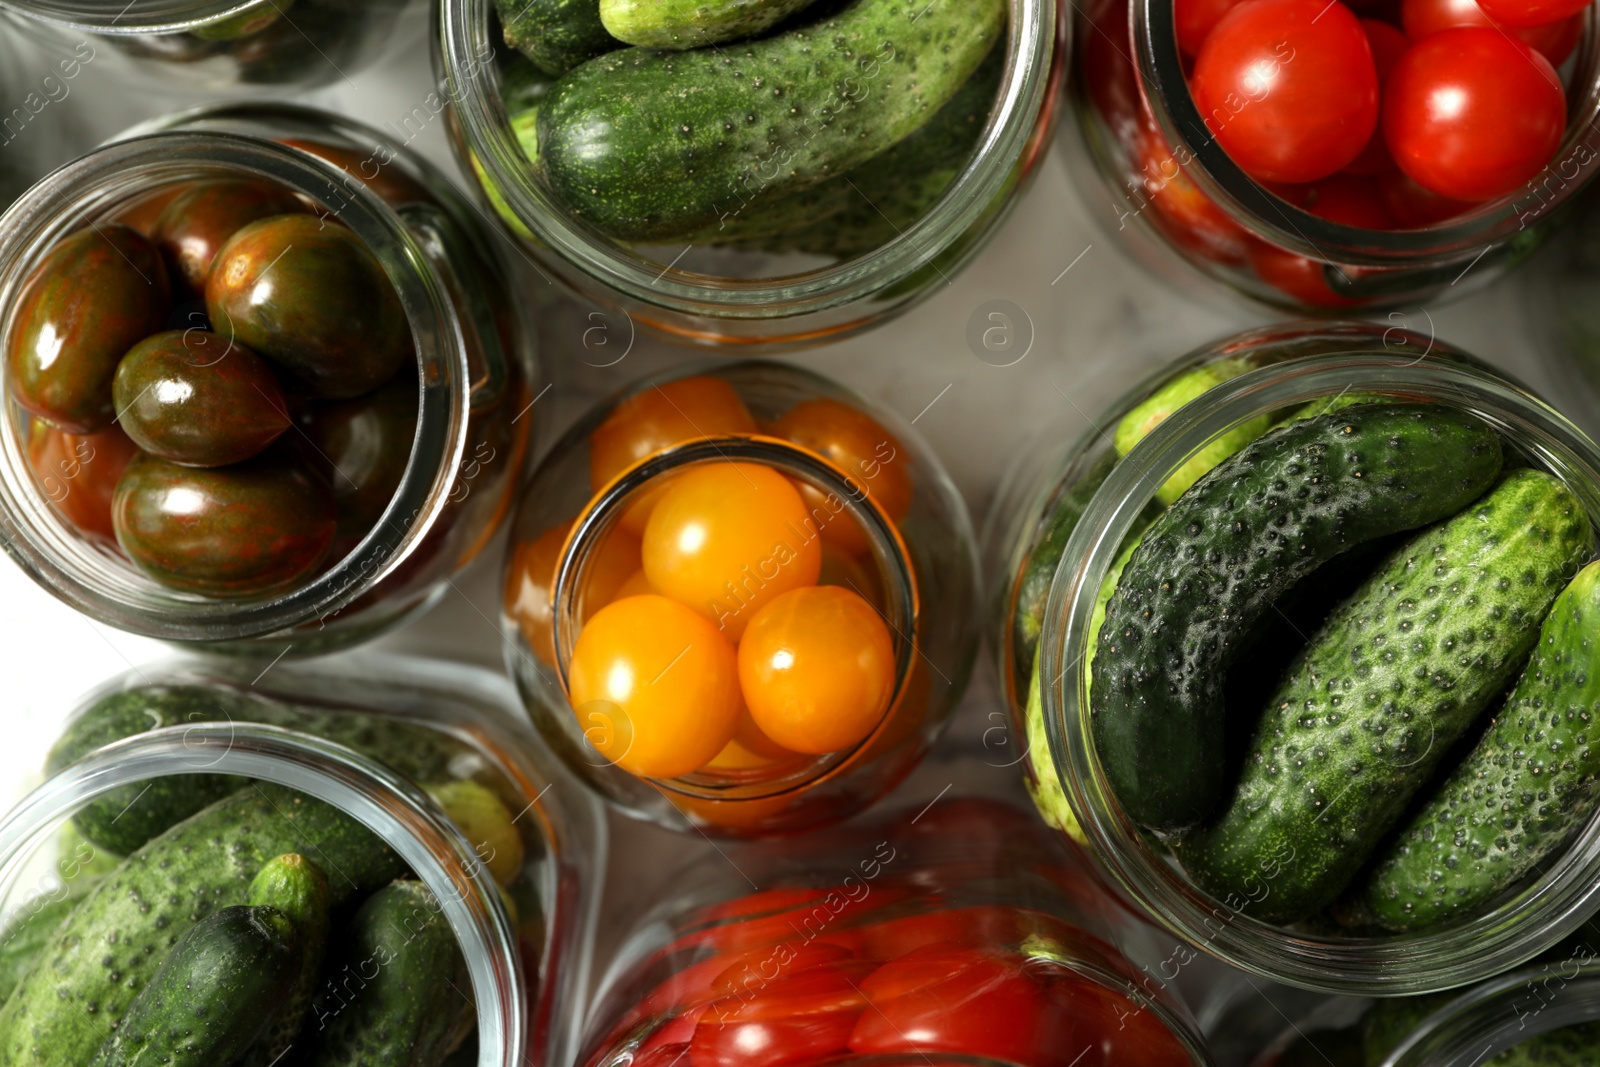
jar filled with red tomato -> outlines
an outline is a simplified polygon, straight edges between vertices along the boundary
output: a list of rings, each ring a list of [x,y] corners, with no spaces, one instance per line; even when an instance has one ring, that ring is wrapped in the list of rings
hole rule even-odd
[[[931,451],[900,421],[817,375],[772,363],[746,362],[637,385],[593,410],[549,453],[525,492],[507,562],[504,603],[507,662],[542,733],[578,774],[625,811],[672,826],[754,835],[801,829],[848,815],[883,794],[913,766],[944,724],[967,680],[977,641],[974,543],[964,504]]]
[[[95,619],[141,635],[244,652],[320,651],[361,640],[432,603],[500,528],[529,439],[533,339],[507,295],[501,266],[481,219],[440,174],[378,133],[318,110],[274,105],[240,105],[187,112],[136,128],[37,183],[6,213],[0,249],[0,337],[8,404],[0,420],[0,505],[6,549],[38,583]]]
[[[587,1067],[668,1067],[809,1067],[820,1064],[1009,1064],[1015,1067],[1174,1067],[1211,1062],[1181,1001],[1136,962],[1145,927],[1106,895],[1075,859],[1018,810],[990,801],[948,798],[774,854],[735,854],[734,867],[714,862],[687,872],[673,896],[644,917],[606,971],[580,1062]]]
[[[1580,0],[1277,0],[1093,0],[1078,11],[1080,125],[1093,165],[1080,176],[1111,211],[1107,220],[1148,264],[1169,275],[1193,276],[1182,264],[1247,296],[1282,308],[1320,312],[1399,305],[1472,290],[1521,260],[1548,233],[1553,218],[1592,178],[1600,145],[1600,51],[1592,46],[1590,4]]]

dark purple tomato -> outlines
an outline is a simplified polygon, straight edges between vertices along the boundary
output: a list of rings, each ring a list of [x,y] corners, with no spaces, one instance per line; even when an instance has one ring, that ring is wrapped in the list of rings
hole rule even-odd
[[[119,360],[136,342],[162,328],[172,302],[167,274],[156,246],[132,227],[109,222],[79,230],[61,240],[44,256],[23,287],[6,358],[11,395],[25,408],[48,423],[72,434],[90,434],[109,427],[115,418],[111,383]]]
[[[112,512],[117,540],[130,559],[157,582],[170,587],[218,597],[248,596],[285,588],[317,567],[332,541],[337,521],[331,497],[323,482],[279,450],[272,450],[238,465],[216,468],[184,467],[143,453],[130,463],[116,489]]]
[[[276,377],[264,361],[242,344],[202,330],[174,330],[148,337],[129,351],[117,368],[113,389],[119,424],[142,449],[156,456],[182,465],[212,467],[237,463],[260,453],[290,427],[290,416]]]
[[[388,381],[413,354],[408,325],[397,295],[379,263],[352,232],[310,215],[282,215],[254,222],[235,233],[218,255],[206,285],[206,303],[212,326],[222,336],[235,338],[292,374],[310,395],[322,399],[346,399],[365,393]]]
[[[193,183],[170,202],[162,212],[154,234],[177,286],[195,294],[203,294],[206,280],[217,252],[235,232],[251,222],[278,215],[306,212],[301,201],[287,189],[270,181],[246,179],[219,179]]]
[[[399,485],[410,458],[418,418],[418,386],[412,375],[401,374],[369,395],[351,400],[317,403],[299,419],[312,465],[329,484],[339,515],[337,543],[347,551],[364,538],[381,517]]]

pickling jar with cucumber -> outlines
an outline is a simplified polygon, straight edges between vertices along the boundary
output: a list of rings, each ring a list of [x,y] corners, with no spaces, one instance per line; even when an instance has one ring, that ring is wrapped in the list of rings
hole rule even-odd
[[[434,602],[502,525],[529,440],[533,336],[507,292],[503,267],[481,219],[438,172],[379,133],[321,111],[282,105],[236,105],[189,112],[141,126],[38,182],[6,215],[0,249],[1,334],[7,405],[0,423],[0,513],[7,550],[38,583],[92,618],[147,636],[248,653],[327,650],[364,639]]]
[[[595,407],[547,454],[524,489],[504,571],[505,660],[539,732],[572,771],[625,813],[679,829],[749,838],[798,831],[847,817],[884,794],[911,770],[945,725],[968,680],[978,640],[976,554],[964,503],[929,447],[900,419],[832,382],[794,367],[768,362],[723,363],[634,384]]]
[[[604,308],[625,311],[637,326],[687,346],[808,347],[865,330],[903,311],[945,284],[987,241],[1041,160],[1053,129],[1066,53],[1057,0],[978,0],[918,7],[891,0],[721,0],[705,3],[570,0],[533,4],[508,0],[449,0],[439,18],[435,58],[447,88],[456,153],[491,208],[543,267]]]
[[[1388,995],[1446,989],[1517,965],[1562,938],[1595,909],[1600,874],[1600,755],[1589,735],[1600,706],[1600,575],[1594,526],[1600,515],[1600,448],[1549,405],[1499,372],[1436,339],[1368,324],[1283,325],[1228,338],[1178,360],[1110,409],[1083,441],[1042,443],[1003,489],[990,529],[999,665],[1036,801],[1045,820],[1087,845],[1117,887],[1188,942],[1256,975],[1320,991]]]
[[[511,686],[499,675],[436,661],[359,654],[317,664],[282,662],[265,676],[248,660],[176,659],[132,670],[84,696],[44,761],[45,781],[0,820],[0,1056],[7,1064],[96,1067],[158,1062],[175,1065],[272,1064],[508,1067],[567,1063],[573,1054],[606,851],[601,807],[537,757]]]

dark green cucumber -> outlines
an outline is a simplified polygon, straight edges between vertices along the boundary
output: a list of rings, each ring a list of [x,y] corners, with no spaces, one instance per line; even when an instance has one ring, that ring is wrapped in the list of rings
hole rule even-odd
[[[1426,1019],[1461,995],[1459,990],[1413,996],[1381,998],[1362,1016],[1359,1027],[1365,1067],[1378,1067]]]
[[[1127,568],[1111,601],[1093,667],[1093,729],[1102,764],[1120,803],[1133,819],[1154,829],[1175,830],[1191,826],[1214,811],[1224,797],[1226,713],[1222,700],[1225,675],[1248,636],[1279,595],[1334,557],[1355,545],[1431,522],[1463,509],[1492,485],[1501,465],[1501,441],[1481,419],[1450,409],[1417,405],[1370,405],[1282,425],[1217,465],[1155,521]]]
[[[207,915],[181,936],[150,980],[127,1007],[116,1028],[91,1061],[92,1067],[139,1067],[158,1064],[168,1067],[220,1067],[236,1060],[262,1032],[291,993],[301,967],[300,945],[294,923],[274,908],[234,904]]]
[[[1393,930],[1424,927],[1449,920],[1496,897],[1546,860],[1593,814],[1600,799],[1600,737],[1590,738],[1600,721],[1600,562],[1587,566],[1556,600],[1544,622],[1534,656],[1505,705],[1471,753],[1458,765],[1428,804],[1413,817],[1354,892],[1358,912]]]
[[[1490,494],[1456,517],[1422,532],[1401,548],[1333,614],[1289,668],[1256,731],[1238,788],[1219,820],[1177,842],[1177,854],[1196,883],[1220,899],[1238,898],[1242,912],[1275,922],[1299,921],[1329,906],[1355,876],[1450,749],[1504,690],[1538,639],[1538,622],[1594,547],[1593,531],[1581,503],[1563,483],[1545,472],[1526,469],[1510,473]]]
[[[372,894],[358,911],[318,991],[306,1029],[310,1067],[407,1067],[438,1064],[468,1035],[476,1018],[464,961],[457,940],[432,894],[418,881],[397,881]]]
[[[608,33],[600,18],[599,0],[495,0],[506,43],[524,55],[540,69],[551,76],[559,76],[591,59],[623,46]]]
[[[855,0],[834,16],[736,47],[674,53],[634,47],[599,58],[564,77],[538,109],[537,142],[539,169],[572,214],[621,240],[667,240],[704,231],[732,213],[759,207],[854,169],[920,129],[966,83],[1003,32],[1007,6],[1000,0],[915,5],[899,0]]]
[[[509,58],[501,70],[500,93],[508,114],[515,115],[538,105],[554,83],[554,79],[519,53]]]
[[[662,49],[681,50],[743,40],[759,36],[812,4],[815,0],[600,0],[600,16],[605,29],[615,38],[628,44]]]
[[[102,746],[156,728],[219,722],[256,723],[303,731],[356,750],[419,782],[446,778],[450,759],[465,751],[465,746],[444,734],[415,723],[348,710],[331,710],[286,704],[219,685],[159,685],[134,688],[109,695],[76,715],[52,749],[47,761],[47,773],[55,773]],[[238,776],[192,774],[171,776],[115,789],[84,806],[73,818],[78,829],[91,843],[119,855],[126,855],[156,835],[248,783]]]
[[[93,880],[88,878],[66,883],[54,890],[22,905],[0,931],[0,1002],[4,1001],[20,983],[24,975],[32,968],[62,924],[93,885]]]
[[[279,1062],[295,1042],[317,986],[329,934],[330,893],[327,879],[319,868],[300,855],[292,853],[270,860],[253,879],[246,898],[249,905],[272,907],[289,919],[296,931],[300,958],[295,984],[272,1020],[239,1062],[238,1067],[268,1067]]]
[[[1542,1034],[1523,1042],[1485,1062],[1485,1067],[1591,1067],[1600,1061],[1600,1023],[1591,1022],[1563,1028]]]
[[[178,939],[200,919],[222,907],[245,902],[253,878],[270,859],[293,851],[311,858],[330,875],[331,902],[334,906],[387,883],[405,871],[397,856],[365,828],[327,804],[273,784],[251,784],[150,841],[99,882],[61,926],[36,967],[29,971],[0,1012],[0,1062],[10,1067],[79,1067],[88,1062]]]

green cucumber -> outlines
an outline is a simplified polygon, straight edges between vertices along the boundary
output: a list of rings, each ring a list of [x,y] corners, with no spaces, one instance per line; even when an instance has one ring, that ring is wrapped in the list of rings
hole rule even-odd
[[[1450,749],[1504,689],[1537,641],[1539,620],[1594,547],[1594,534],[1581,503],[1564,483],[1544,472],[1524,468],[1507,475],[1492,492],[1458,516],[1422,532],[1401,548],[1334,613],[1291,665],[1257,728],[1239,785],[1219,820],[1177,842],[1177,855],[1197,884],[1219,899],[1238,898],[1241,912],[1278,923],[1301,920],[1332,904],[1389,831]]]
[[[1178,831],[1212,814],[1225,795],[1226,712],[1222,699],[1226,673],[1260,619],[1279,596],[1321,565],[1353,546],[1456,513],[1492,486],[1501,466],[1501,441],[1484,422],[1466,413],[1423,405],[1370,405],[1282,425],[1217,465],[1155,521],[1126,569],[1111,601],[1093,667],[1093,731],[1104,768],[1119,802],[1133,819],[1153,829]]]
[[[1563,1028],[1535,1036],[1485,1062],[1484,1067],[1591,1067],[1600,1060],[1600,1023],[1591,1022]]]
[[[812,4],[815,0],[600,0],[600,17],[605,28],[614,38],[631,45],[673,50],[696,48],[757,37]]]
[[[599,58],[562,78],[538,109],[537,140],[540,172],[571,213],[617,239],[639,241],[672,239],[706,230],[731,214],[769,204],[858,167],[917,131],[965,85],[1005,30],[1006,5],[1000,0],[912,5],[899,0],[855,0],[833,17],[733,48],[678,52],[631,48]]]
[[[1397,1047],[1431,1015],[1460,996],[1460,990],[1441,993],[1379,1000],[1363,1017],[1361,1027],[1364,1067],[1380,1067]],[[1481,1063],[1481,1067],[1590,1067],[1600,1060],[1600,1023],[1585,1023],[1548,1032],[1530,1038]]]
[[[1377,1067],[1428,1017],[1461,995],[1459,989],[1439,993],[1378,999],[1361,1018],[1359,1027],[1365,1067]]]
[[[239,1067],[268,1067],[279,1062],[295,1042],[315,992],[329,934],[330,890],[322,870],[298,854],[292,853],[270,860],[253,879],[246,898],[251,906],[271,906],[292,922],[298,938],[300,960],[295,985],[271,1022],[240,1061]]]
[[[559,76],[592,59],[621,47],[621,43],[609,34],[601,20],[598,0],[494,0],[500,18],[506,43],[521,53],[546,74]]]
[[[316,997],[305,1035],[310,1047],[309,1067],[427,1067],[443,1060],[470,1033],[476,1017],[465,962],[456,939],[434,896],[418,881],[397,881],[375,892],[359,909]]]
[[[500,93],[508,115],[515,115],[537,106],[555,82],[552,77],[540,69],[524,56],[516,54],[507,61],[500,74]]]
[[[450,819],[461,831],[497,884],[502,887],[510,885],[522,872],[526,853],[525,846],[515,826],[515,818],[498,796],[481,784],[468,780],[429,785],[427,791]]]
[[[1505,705],[1471,753],[1453,771],[1426,806],[1413,817],[1356,890],[1359,912],[1390,929],[1404,930],[1438,924],[1492,900],[1541,865],[1593,814],[1600,799],[1600,747],[1589,736],[1600,717],[1600,564],[1588,565],[1556,600],[1544,622],[1533,658]]]
[[[123,1014],[114,1033],[101,1046],[91,1061],[92,1067],[136,1067],[159,1064],[169,1067],[218,1067],[232,1063],[251,1045],[292,991],[301,966],[300,946],[294,924],[275,908],[237,905],[213,911],[191,927],[178,941]]]
[[[312,858],[329,873],[332,906],[390,882],[405,870],[395,853],[361,825],[325,803],[280,786],[260,782],[229,796],[147,843],[97,884],[60,927],[36,967],[29,971],[0,1011],[0,1062],[10,1067],[79,1067],[88,1062],[177,940],[199,920],[223,907],[245,902],[254,877],[270,859],[293,851]]]
[[[62,924],[93,885],[93,879],[82,879],[64,884],[47,895],[43,895],[21,906],[0,931],[0,1003],[8,998],[37,960]]]

